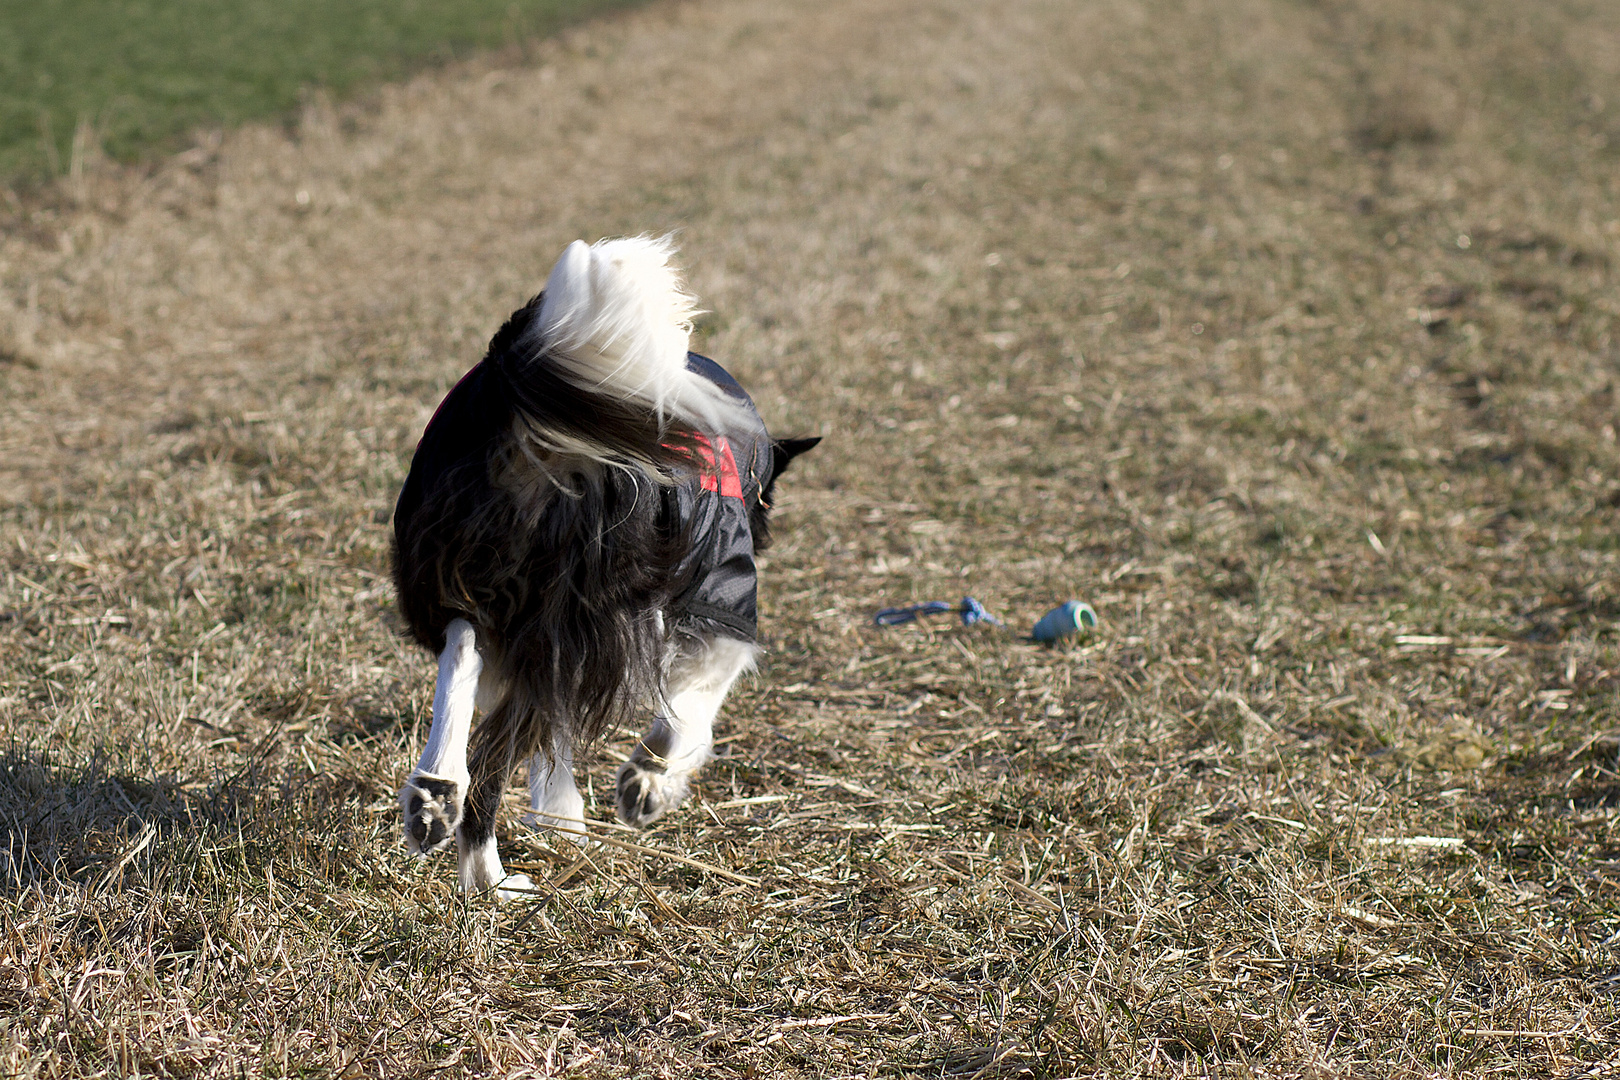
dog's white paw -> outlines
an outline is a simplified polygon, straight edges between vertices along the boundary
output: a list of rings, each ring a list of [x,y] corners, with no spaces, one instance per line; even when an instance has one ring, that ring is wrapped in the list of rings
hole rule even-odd
[[[522,815],[520,819],[524,824],[535,830],[549,830],[583,846],[587,839],[587,827],[583,817],[583,805],[577,812],[567,814],[543,810],[532,810]]]
[[[534,895],[537,890],[531,878],[522,873],[507,873],[503,868],[494,839],[490,838],[480,843],[469,844],[460,848],[458,874],[462,891],[469,896],[490,894],[498,901],[504,902]]]
[[[442,849],[450,843],[463,816],[463,802],[468,786],[466,778],[442,777],[416,770],[412,773],[399,795],[406,847],[413,853],[425,855]]]
[[[503,902],[532,897],[539,892],[529,875],[521,873],[513,873],[506,876],[496,888],[494,894],[498,901]]]
[[[670,772],[644,761],[631,760],[624,763],[618,771],[616,809],[621,822],[636,827],[643,827],[652,823],[680,805],[688,796],[690,772]]]

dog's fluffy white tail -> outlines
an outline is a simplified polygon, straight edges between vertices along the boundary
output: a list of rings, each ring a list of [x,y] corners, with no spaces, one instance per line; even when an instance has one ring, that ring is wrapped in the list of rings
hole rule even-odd
[[[714,434],[746,429],[749,423],[745,407],[710,382],[686,368],[692,317],[697,313],[696,299],[686,291],[671,260],[675,250],[668,238],[641,237],[600,241],[592,246],[576,240],[567,248],[549,275],[540,311],[530,331],[532,343],[540,347],[566,381],[580,389],[643,405],[656,417],[660,426],[671,425]]]

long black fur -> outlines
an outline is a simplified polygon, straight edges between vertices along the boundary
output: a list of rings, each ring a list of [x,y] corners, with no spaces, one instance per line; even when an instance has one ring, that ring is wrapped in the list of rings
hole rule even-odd
[[[470,840],[490,836],[496,807],[516,762],[563,745],[582,746],[614,727],[631,723],[660,697],[671,628],[660,625],[659,613],[686,588],[681,568],[691,538],[675,510],[673,474],[690,468],[699,433],[659,424],[646,410],[565,384],[526,336],[543,298],[538,296],[513,315],[492,340],[485,358],[449,393],[425,431],[395,510],[394,577],[405,621],[414,640],[438,654],[450,621],[463,617],[474,627],[484,661],[504,674],[507,692],[474,731],[462,831]],[[820,440],[776,442],[751,525],[756,551],[768,543],[768,505],[775,479],[791,459]],[[557,432],[608,450],[620,459],[611,465],[555,450]]]

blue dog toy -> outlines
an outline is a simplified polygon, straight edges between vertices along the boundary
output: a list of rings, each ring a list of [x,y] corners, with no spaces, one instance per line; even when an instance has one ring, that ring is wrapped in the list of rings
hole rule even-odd
[[[1094,629],[1098,623],[1097,615],[1090,605],[1075,600],[1071,600],[1045,614],[1034,626],[1031,637],[1038,642],[1051,643],[1076,632]]]

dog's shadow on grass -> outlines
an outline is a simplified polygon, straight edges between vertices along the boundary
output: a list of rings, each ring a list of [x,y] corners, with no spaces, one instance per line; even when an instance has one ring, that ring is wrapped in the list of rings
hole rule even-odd
[[[209,877],[256,875],[273,859],[306,842],[320,842],[323,820],[331,818],[334,806],[352,802],[358,794],[353,779],[337,776],[296,775],[255,765],[203,783],[182,781],[173,775],[138,775],[112,766],[113,755],[94,751],[69,762],[47,749],[13,746],[0,752],[0,897],[14,897],[25,891],[116,890],[138,881],[154,888],[194,888]]]

